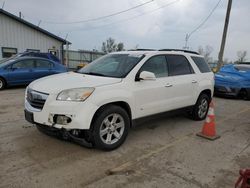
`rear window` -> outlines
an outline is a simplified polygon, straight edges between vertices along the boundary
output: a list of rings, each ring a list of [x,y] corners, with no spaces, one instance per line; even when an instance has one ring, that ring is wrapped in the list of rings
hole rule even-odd
[[[205,62],[204,58],[200,57],[193,57],[195,56],[191,57],[199,69],[201,73],[211,72],[211,70],[206,62]]]

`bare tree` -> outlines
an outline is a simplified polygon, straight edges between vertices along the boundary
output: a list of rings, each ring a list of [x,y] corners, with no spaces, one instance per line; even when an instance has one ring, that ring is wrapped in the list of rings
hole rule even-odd
[[[236,62],[239,62],[237,63],[241,62],[245,62],[246,61],[247,51],[239,51],[238,50],[237,55],[238,58]]]
[[[121,42],[117,44],[115,43],[115,39],[114,39],[110,37],[111,38],[109,38],[104,42],[102,44],[102,51],[106,53],[108,53],[116,51],[123,51],[124,49],[124,44]]]
[[[198,51],[199,54],[203,55],[206,62],[212,62],[212,57],[210,57],[211,53],[212,53],[213,49],[211,46],[207,45],[206,45],[204,49],[202,46],[199,46]]]
[[[120,42],[120,43],[117,44],[117,48],[116,51],[123,51],[124,49],[124,44]]]

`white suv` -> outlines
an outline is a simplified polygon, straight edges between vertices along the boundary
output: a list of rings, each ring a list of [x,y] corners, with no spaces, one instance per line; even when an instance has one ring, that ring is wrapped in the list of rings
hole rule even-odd
[[[76,72],[69,72],[42,78],[31,83],[26,89],[25,102],[25,116],[27,121],[37,125],[38,129],[50,133],[54,133],[63,137],[63,138],[73,140],[88,146],[94,146],[101,149],[110,150],[117,148],[124,142],[131,126],[135,119],[180,108],[188,107],[190,116],[196,120],[203,120],[206,116],[208,109],[209,103],[213,95],[214,81],[214,76],[207,64],[202,56],[195,52],[180,50],[169,50],[141,50],[117,52],[108,54],[98,59]]]

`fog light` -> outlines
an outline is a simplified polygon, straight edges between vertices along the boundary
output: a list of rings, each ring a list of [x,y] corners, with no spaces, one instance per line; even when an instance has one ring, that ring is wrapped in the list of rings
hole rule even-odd
[[[54,122],[57,124],[66,125],[72,121],[70,117],[63,115],[55,115],[54,118]]]

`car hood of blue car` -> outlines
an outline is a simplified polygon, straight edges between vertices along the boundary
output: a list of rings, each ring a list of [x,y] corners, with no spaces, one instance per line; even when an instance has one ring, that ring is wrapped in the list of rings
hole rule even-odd
[[[250,65],[237,65],[229,64],[231,65],[226,65],[221,68],[219,72],[215,74],[215,86],[225,86],[239,88],[250,88]]]

